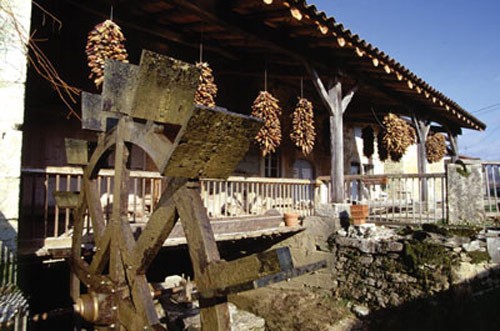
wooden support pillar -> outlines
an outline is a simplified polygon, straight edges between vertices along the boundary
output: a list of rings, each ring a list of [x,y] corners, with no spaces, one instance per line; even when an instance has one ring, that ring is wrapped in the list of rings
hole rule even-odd
[[[345,198],[344,187],[344,161],[343,116],[357,89],[356,85],[343,96],[342,89],[342,84],[337,77],[333,77],[327,89],[315,69],[309,65],[306,66],[312,77],[312,80],[324,104],[330,115],[330,131],[331,153],[331,183],[330,202],[335,203],[343,203]]]
[[[458,134],[455,133],[450,130],[447,130],[449,142],[450,142],[450,147],[451,151],[450,152],[451,160],[452,162],[456,162],[459,158],[458,139]]]
[[[417,153],[418,171],[419,175],[425,175],[427,172],[427,158],[426,147],[425,143],[430,129],[430,121],[424,120],[418,118],[414,115],[412,119],[416,129],[417,137]],[[427,182],[424,177],[422,178],[420,191],[421,201],[428,201]]]

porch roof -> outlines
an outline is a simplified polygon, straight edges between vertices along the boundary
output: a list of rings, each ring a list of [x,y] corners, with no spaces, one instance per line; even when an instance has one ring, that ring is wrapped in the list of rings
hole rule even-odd
[[[192,1],[174,0],[156,0],[140,1],[122,0],[114,1],[115,19],[122,26],[155,36],[167,44],[171,43],[196,50],[202,40],[205,53],[212,54],[216,63],[227,73],[237,73],[243,75],[262,75],[265,62],[272,76],[287,79],[289,84],[298,85],[301,77],[307,77],[306,63],[316,67],[320,73],[339,73],[346,85],[358,85],[356,100],[360,111],[345,114],[352,121],[371,123],[376,121],[376,117],[390,111],[404,115],[412,115],[413,111],[421,117],[443,125],[455,133],[460,133],[461,128],[480,130],[487,128],[485,124],[382,51],[367,42],[304,0],[196,0]],[[110,7],[102,1],[93,0],[83,3],[71,0],[66,0],[74,5],[108,16]]]

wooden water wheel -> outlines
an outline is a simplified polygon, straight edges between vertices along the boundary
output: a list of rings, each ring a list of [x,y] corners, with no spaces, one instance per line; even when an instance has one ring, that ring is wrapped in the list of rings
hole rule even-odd
[[[226,297],[229,293],[246,290],[289,278],[324,266],[324,262],[294,269],[289,250],[284,248],[253,255],[229,262],[221,260],[211,226],[199,193],[197,179],[201,176],[220,178],[229,176],[246,151],[262,123],[252,118],[232,113],[220,108],[193,107],[193,100],[199,73],[194,66],[144,50],[139,66],[111,61],[106,63],[103,91],[101,95],[86,93],[82,94],[82,128],[99,132],[97,147],[87,158],[87,145],[85,141],[67,140],[68,163],[84,165],[84,172],[81,193],[56,193],[57,205],[74,208],[74,224],[71,259],[72,279],[70,293],[81,316],[100,330],[164,330],[157,316],[150,287],[146,278],[146,272],[176,223],[180,219],[186,236],[199,298],[202,330],[230,330],[230,323]],[[128,196],[128,175],[127,162],[131,145],[136,145],[146,152],[168,184],[147,223],[139,235],[134,234],[127,214]],[[113,204],[110,218],[106,219],[101,205],[96,178],[104,162],[110,155],[114,156]],[[93,254],[88,258],[83,248],[91,242]],[[89,219],[92,231],[88,231],[85,225]]]

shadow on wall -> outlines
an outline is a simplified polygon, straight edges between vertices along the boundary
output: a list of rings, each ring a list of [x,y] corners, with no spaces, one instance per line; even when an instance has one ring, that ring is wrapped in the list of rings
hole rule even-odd
[[[481,331],[485,330],[500,330],[500,266],[482,273],[467,282],[453,286],[448,290],[429,297],[412,301],[399,306],[374,311],[352,329],[356,330],[373,330],[410,331],[467,330]]]
[[[14,284],[16,281],[16,274],[17,270],[16,265],[17,239],[17,232],[15,228],[7,221],[4,215],[0,211],[0,286],[8,284]]]

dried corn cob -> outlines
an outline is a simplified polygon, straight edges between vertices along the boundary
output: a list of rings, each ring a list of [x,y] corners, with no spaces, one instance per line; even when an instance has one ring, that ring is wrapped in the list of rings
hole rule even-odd
[[[281,128],[279,116],[281,115],[282,111],[279,105],[279,101],[268,92],[266,91],[261,91],[255,100],[252,107],[252,115],[256,117],[264,120],[264,124],[257,134],[255,139],[261,150],[263,156],[276,151],[280,144],[281,140]]]
[[[101,85],[104,79],[104,66],[106,58],[124,62],[128,62],[128,55],[124,45],[125,38],[119,26],[111,20],[107,20],[95,26],[93,30],[89,33],[85,51],[87,56],[88,64],[91,70],[89,78],[93,79],[97,87]]]
[[[314,124],[314,116],[313,107],[311,102],[304,98],[300,98],[296,106],[295,110],[292,115],[292,131],[290,135],[291,140],[297,147],[301,148],[302,152],[306,155],[310,153],[314,146],[314,142],[316,134]]]
[[[393,161],[399,161],[405,153],[408,147],[415,143],[416,140],[415,135],[415,131],[407,122],[393,114],[390,113],[384,117],[383,123],[385,130],[383,131],[382,142],[389,155]]]
[[[209,107],[216,107],[215,98],[217,94],[218,90],[214,80],[213,72],[208,63],[204,62],[199,62],[195,65],[201,69],[200,81],[195,95],[195,103],[201,105]]]
[[[446,141],[445,136],[439,133],[435,133],[428,136],[426,143],[426,155],[428,162],[433,163],[438,162],[442,160],[446,153]]]

